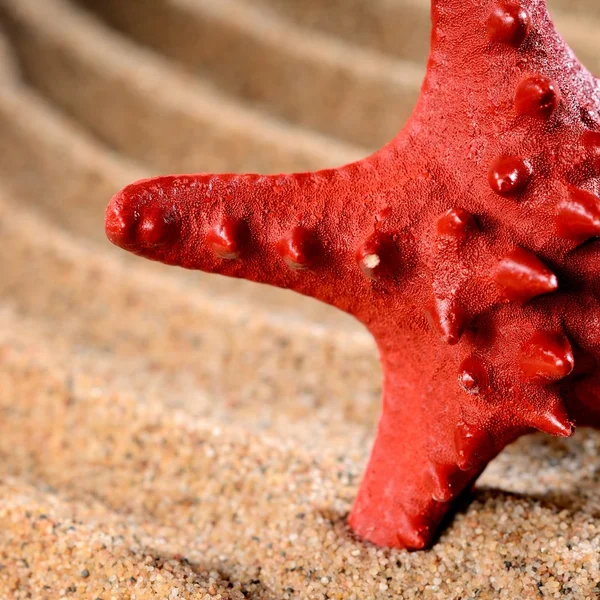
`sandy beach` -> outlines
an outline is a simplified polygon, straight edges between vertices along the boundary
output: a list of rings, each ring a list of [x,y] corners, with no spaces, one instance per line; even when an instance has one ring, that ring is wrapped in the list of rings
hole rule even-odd
[[[444,600],[549,599],[590,600],[600,597],[600,433],[580,430],[568,441],[535,434],[506,449],[483,473],[470,501],[458,510],[431,551],[413,553],[378,549],[357,539],[345,523],[371,448],[380,402],[381,374],[374,342],[358,322],[328,307],[282,290],[147,263],[118,250],[104,240],[103,213],[110,196],[128,182],[153,174],[192,171],[298,171],[339,165],[368,153],[392,137],[411,112],[424,73],[429,34],[429,8],[426,0],[151,0],[142,3],[109,0],[0,0],[0,541],[0,600],[75,598],[88,600],[205,599],[299,600],[436,599]],[[549,3],[561,31],[591,71],[600,73],[600,5],[594,0],[554,0]]]

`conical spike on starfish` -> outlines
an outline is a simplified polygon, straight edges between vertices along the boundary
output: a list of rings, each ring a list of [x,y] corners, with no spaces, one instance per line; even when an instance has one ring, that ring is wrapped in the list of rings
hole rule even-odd
[[[323,300],[355,316],[368,327],[379,345],[385,384],[383,410],[373,451],[349,523],[358,534],[377,544],[418,549],[428,545],[457,494],[472,483],[488,462],[508,443],[536,427],[556,435],[570,435],[573,416],[586,425],[600,422],[591,412],[599,379],[593,354],[600,350],[600,330],[590,326],[589,315],[598,313],[597,246],[580,245],[600,233],[600,200],[596,195],[600,174],[600,83],[581,66],[555,30],[543,0],[432,0],[432,45],[422,95],[408,123],[384,149],[354,164],[322,172],[275,176],[203,174],[161,177],[132,184],[117,194],[107,208],[106,231],[111,242],[146,258],[284,287]],[[571,346],[586,349],[591,368],[578,369]],[[567,403],[561,397],[565,378],[576,378],[577,387]]]

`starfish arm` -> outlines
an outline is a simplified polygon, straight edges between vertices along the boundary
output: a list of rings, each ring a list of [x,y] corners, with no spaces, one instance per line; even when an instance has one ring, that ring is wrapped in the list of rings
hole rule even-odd
[[[431,395],[437,365],[428,363],[429,377],[423,377],[423,371],[407,360],[406,351],[398,346],[392,350],[382,350],[382,364],[385,376],[384,387],[384,406],[370,460],[349,520],[351,526],[357,534],[378,545],[416,550],[425,548],[431,544],[440,522],[463,490],[475,480],[488,462],[499,452],[506,437],[496,440],[492,438],[490,425],[480,420],[465,421],[466,416],[461,406],[464,400],[455,387],[443,382],[435,388],[435,394],[440,393],[444,401],[438,403]]]
[[[464,167],[457,164],[463,160],[472,166],[479,164],[487,170],[492,167],[492,161],[505,155],[517,157],[535,157],[541,146],[549,144],[546,134],[562,134],[564,151],[575,150],[577,144],[570,138],[581,136],[581,121],[595,130],[600,123],[598,115],[599,82],[577,59],[570,48],[557,31],[547,8],[546,0],[432,0],[432,37],[427,72],[416,112],[420,115],[426,114],[429,122],[443,139],[461,141],[457,144],[440,145],[438,164],[465,175]],[[561,170],[576,166],[567,162],[578,159],[570,155],[560,166]],[[527,186],[527,179],[522,177],[520,183]],[[583,138],[581,147],[589,145]]]
[[[397,334],[382,326],[376,331],[384,376],[383,409],[369,463],[349,520],[350,525],[357,534],[378,545],[419,550],[431,545],[445,515],[452,510],[462,492],[468,491],[490,461],[506,446],[522,435],[538,430],[560,437],[570,436],[574,430],[560,386],[573,384],[569,379],[574,361],[568,341],[561,333],[538,333],[510,331],[478,357],[471,355],[449,354],[442,345],[431,345],[415,356],[406,349],[416,347],[414,337],[418,332]],[[515,356],[501,350],[510,338],[523,348]],[[498,388],[510,393],[496,393]]]
[[[575,71],[587,71],[574,57],[572,51],[557,31],[548,9],[546,0],[431,0],[432,33],[427,75],[437,81],[440,76],[444,77],[444,82],[456,90],[462,87],[465,92],[476,91],[479,99],[501,93],[503,88],[478,87],[483,83],[507,83],[512,73],[503,71],[505,66],[515,67],[515,54],[525,55],[534,50],[552,50],[554,54],[537,56],[531,67],[537,69],[542,62],[556,73],[560,72],[564,60],[570,60]],[[446,77],[452,70],[451,77]]]
[[[256,175],[206,174],[159,177],[130,184],[116,195],[107,208],[105,228],[108,238],[115,244],[141,256],[169,264],[252,280],[294,290],[330,303],[350,312],[355,312],[353,299],[370,293],[371,283],[381,273],[392,272],[395,248],[379,231],[377,215],[383,204],[372,186],[372,175],[378,164],[385,160],[385,152],[346,166],[318,172],[268,176]]]

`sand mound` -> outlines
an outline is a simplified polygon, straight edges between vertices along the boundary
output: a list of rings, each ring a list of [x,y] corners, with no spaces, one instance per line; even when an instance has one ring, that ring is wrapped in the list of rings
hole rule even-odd
[[[504,452],[481,477],[473,502],[461,509],[431,552],[411,553],[379,550],[354,538],[345,523],[367,457],[379,408],[380,372],[373,342],[359,325],[322,305],[279,290],[161,267],[126,256],[103,240],[103,210],[112,193],[127,182],[153,173],[209,170],[273,172],[331,166],[356,158],[387,140],[406,118],[418,93],[428,43],[428,7],[425,0],[147,0],[142,3],[113,0],[0,0],[0,461],[0,599],[113,598],[331,599],[438,598],[442,599],[595,598],[600,594],[600,491],[597,474],[600,434],[582,431],[569,441],[532,436]],[[600,71],[597,37],[600,13],[596,0],[553,0],[560,28],[589,67]]]

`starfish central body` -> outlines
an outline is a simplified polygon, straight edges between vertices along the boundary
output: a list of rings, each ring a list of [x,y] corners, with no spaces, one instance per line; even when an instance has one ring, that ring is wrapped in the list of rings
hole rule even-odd
[[[371,458],[350,517],[350,525],[360,536],[379,545],[422,549],[432,542],[443,516],[502,448],[522,435],[538,430],[560,436],[571,436],[575,424],[595,426],[600,422],[600,387],[594,356],[600,356],[598,245],[587,242],[600,234],[600,85],[579,62],[555,30],[543,0],[432,0],[432,46],[420,100],[407,124],[385,148],[358,162],[334,170],[278,176],[201,174],[166,176],[134,183],[115,195],[107,210],[106,231],[111,242],[149,259],[293,289],[352,314],[368,328],[378,344],[384,376],[383,409]]]

